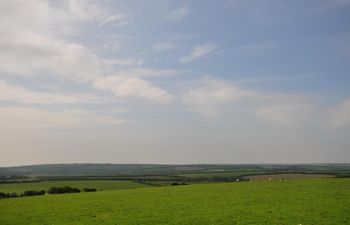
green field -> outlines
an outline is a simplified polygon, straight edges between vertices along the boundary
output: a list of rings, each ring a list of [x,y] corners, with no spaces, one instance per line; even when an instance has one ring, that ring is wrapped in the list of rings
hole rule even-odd
[[[124,190],[115,190],[91,193],[52,195],[6,199],[0,200],[0,225],[110,225],[137,224],[144,225],[167,224],[188,225],[192,224],[205,225],[218,225],[251,224],[262,225],[266,224],[277,225],[283,224],[288,225],[350,225],[350,179],[313,179],[309,180],[271,181],[189,185],[172,187],[159,187]]]
[[[145,187],[146,185],[138,183],[131,181],[119,181],[97,180],[90,180],[88,181],[44,181],[38,182],[20,183],[0,184],[0,192],[4,192],[13,193],[11,192],[21,193],[27,190],[47,190],[51,187],[56,186],[70,186],[80,188],[80,189],[85,188],[95,188],[99,191],[105,190],[128,189],[136,188]]]
[[[193,178],[204,178],[208,179],[213,178],[233,178],[241,176],[248,174],[263,174],[267,172],[263,171],[238,171],[228,172],[224,171],[222,172],[218,172],[200,173],[195,173],[179,174],[178,176],[182,177]]]
[[[283,179],[291,180],[296,179],[306,179],[325,178],[330,178],[334,177],[332,175],[322,174],[305,174],[291,173],[287,173],[285,174],[275,174],[259,175],[247,176],[244,178],[248,178],[248,179],[253,181],[256,180],[273,180],[278,179],[276,180]]]
[[[93,177],[117,177],[122,178],[126,176],[164,176],[185,175],[188,177],[199,177],[196,175],[207,176],[221,176],[225,173],[230,173],[230,176],[251,175],[257,174],[286,173],[296,172],[303,173],[315,173],[332,174],[340,176],[350,176],[350,164],[285,164],[246,164],[226,164],[200,164],[178,165],[137,164],[50,164],[46,165],[40,165],[9,167],[0,167],[0,180],[14,180],[37,179],[51,177]]]

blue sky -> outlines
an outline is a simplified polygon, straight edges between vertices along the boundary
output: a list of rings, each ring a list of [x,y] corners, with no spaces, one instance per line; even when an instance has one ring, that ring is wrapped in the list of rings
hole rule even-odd
[[[164,0],[137,1],[79,0],[50,1],[42,0],[5,0],[0,2],[0,112],[1,154],[0,165],[16,165],[42,163],[85,162],[134,163],[286,163],[349,162],[350,106],[350,0],[338,0],[281,1],[273,0],[170,1]]]

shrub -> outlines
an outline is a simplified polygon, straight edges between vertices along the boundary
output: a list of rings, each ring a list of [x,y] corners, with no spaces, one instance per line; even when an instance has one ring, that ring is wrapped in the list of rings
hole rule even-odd
[[[23,196],[31,196],[40,195],[44,195],[46,192],[43,190],[39,191],[31,190],[27,190],[29,191],[25,191],[23,194]]]
[[[183,182],[179,183],[178,182],[174,182],[169,185],[173,186],[184,185],[188,185],[188,184]]]
[[[81,192],[80,189],[72,187],[66,186],[62,187],[51,187],[48,191],[49,194],[55,194],[72,193],[77,193]]]
[[[0,200],[2,198],[6,198],[6,196],[7,198],[6,193],[0,192]]]
[[[16,193],[9,193],[6,195],[10,198],[15,198],[20,196]]]
[[[12,193],[6,193],[0,192],[0,199],[7,198],[11,198],[22,197],[26,195],[24,193],[18,194],[14,192]],[[38,193],[42,193],[42,191],[38,191]],[[44,192],[43,195],[45,192],[44,190]],[[27,196],[29,196],[28,194]]]
[[[82,191],[85,192],[95,192],[98,191],[94,188],[83,188]]]

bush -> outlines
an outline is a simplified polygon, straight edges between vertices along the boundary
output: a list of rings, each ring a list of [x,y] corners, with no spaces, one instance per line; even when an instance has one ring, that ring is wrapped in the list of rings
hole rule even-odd
[[[5,198],[12,198],[28,196],[43,195],[46,193],[44,190],[39,191],[29,190],[30,191],[25,191],[25,192],[20,194],[14,193],[6,193],[0,192],[0,199]]]
[[[43,190],[39,191],[31,190],[27,190],[29,191],[25,191],[23,194],[23,196],[31,196],[40,195],[44,195],[46,192]]]
[[[85,192],[95,192],[98,191],[94,188],[83,188],[82,191]]]
[[[7,197],[6,193],[0,192],[0,200],[2,198],[6,198]]]
[[[81,190],[77,188],[66,186],[62,187],[51,187],[48,191],[49,194],[55,194],[72,193],[77,193],[81,192]]]
[[[183,182],[179,183],[178,182],[174,182],[169,185],[173,186],[184,185],[188,185],[188,184]]]
[[[15,198],[20,196],[16,193],[7,193],[7,197],[10,198]]]

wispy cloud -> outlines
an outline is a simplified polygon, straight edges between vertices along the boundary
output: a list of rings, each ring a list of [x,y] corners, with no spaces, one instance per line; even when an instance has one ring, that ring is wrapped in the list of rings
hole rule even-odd
[[[239,50],[243,56],[244,55],[251,56],[258,55],[262,54],[273,49],[277,47],[277,45],[276,43],[268,42],[266,43],[257,43],[243,46],[239,48]]]
[[[312,104],[304,100],[300,100],[298,101],[294,100],[290,101],[287,101],[288,98],[283,101],[273,104],[269,104],[269,102],[265,102],[266,106],[262,106],[257,108],[255,113],[257,117],[265,121],[274,122],[286,125],[294,125],[301,122],[305,119],[307,115],[311,113],[313,109]]]
[[[75,17],[80,19],[83,20],[89,20],[93,19],[97,20],[100,19],[106,15],[107,11],[107,9],[100,6],[92,1],[88,0],[82,0],[84,1],[78,0],[66,0],[62,2],[68,7],[65,7],[69,13]]]
[[[66,1],[63,9],[58,8],[54,8],[46,1],[14,1],[7,1],[0,8],[0,28],[3,34],[0,38],[0,61],[3,66],[0,68],[0,72],[11,75],[32,76],[44,73],[47,74],[53,74],[68,79],[76,80],[80,79],[84,80],[91,79],[99,74],[109,67],[106,61],[90,51],[86,46],[64,38],[59,30],[68,27],[75,27],[76,25],[74,18],[81,20],[87,19],[87,13],[91,19],[95,14],[101,15],[97,12],[92,12],[89,10],[100,11],[93,5],[91,5],[84,1]],[[68,15],[62,15],[59,12],[66,13],[71,13]]]
[[[349,126],[350,124],[350,99],[348,99],[335,106],[330,112],[330,122],[331,126],[336,127],[340,127]]]
[[[144,60],[143,59],[135,58],[125,58],[121,59],[117,58],[112,58],[114,59],[103,60],[110,65],[116,66],[131,67],[138,67],[143,65],[144,64]]]
[[[94,87],[98,89],[112,92],[115,96],[120,97],[135,97],[147,99],[160,103],[167,103],[172,100],[173,96],[172,96],[166,91],[160,88],[145,80],[141,79],[137,77],[132,77],[124,76],[112,75],[96,80],[94,83]]]
[[[102,98],[94,95],[88,94],[81,94],[83,93],[75,94],[70,94],[54,93],[42,92],[31,90],[21,87],[11,85],[0,80],[0,101],[21,103],[32,104],[60,104],[83,103],[102,103],[111,102],[111,99],[105,98],[107,97]]]
[[[31,107],[19,107],[0,107],[0,121],[2,130],[29,130],[31,133],[37,129],[41,129],[74,128],[86,126],[118,126],[124,123],[126,120],[119,118],[114,114],[107,113],[80,109],[73,109],[57,111],[52,111],[44,109],[40,109]]]
[[[227,104],[226,103],[243,99],[254,94],[250,91],[244,90],[236,86],[221,80],[214,79],[209,76],[204,76],[196,87],[187,91],[183,97],[183,102],[193,110],[199,113],[209,115],[217,115],[226,110],[224,105]]]
[[[172,12],[168,15],[168,19],[173,22],[180,22],[190,14],[190,9],[186,6],[184,6]]]
[[[109,16],[101,21],[99,24],[99,26],[109,25],[110,24],[120,26],[124,26],[129,24],[131,20],[131,16],[127,14],[121,13],[122,14],[113,15]]]
[[[131,77],[166,77],[178,75],[182,73],[182,71],[171,69],[155,69],[144,67],[130,67],[130,68],[118,70],[115,71],[114,75],[120,76]]]
[[[77,23],[94,22],[96,26],[118,23],[121,25],[130,19],[128,14],[110,14],[108,9],[96,4],[92,1],[67,0],[55,7],[44,1],[27,1],[23,3],[15,1],[8,1],[0,10],[0,29],[5,34],[0,37],[0,61],[1,65],[0,72],[9,76],[34,77],[39,77],[43,75],[56,77],[60,80],[75,82],[101,89],[112,89],[115,96],[122,97],[132,96],[144,99],[155,99],[159,102],[165,102],[173,98],[166,91],[138,77],[149,76],[157,76],[175,74],[170,70],[159,70],[141,67],[144,63],[142,58],[105,58],[98,55],[82,43],[77,43],[70,39],[57,34],[54,28],[65,27],[73,27],[78,30]],[[2,94],[12,93],[12,99],[25,103],[74,102],[90,100],[88,96],[67,96],[62,94],[40,93],[21,88],[11,86],[1,83],[3,89]],[[103,82],[104,78],[113,82],[113,88]],[[116,77],[101,78],[110,74],[119,75]],[[126,77],[131,74],[131,78]],[[49,15],[52,10],[53,14]]]
[[[179,58],[179,61],[182,63],[188,63],[206,56],[207,55],[214,52],[218,47],[218,45],[213,43],[207,43],[203,45],[198,45],[192,48],[192,49],[188,55],[183,56]]]
[[[108,68],[111,69],[111,66],[108,61],[100,58],[91,52],[85,47],[79,44],[69,43],[62,40],[54,39],[37,34],[32,34],[25,37],[16,36],[15,38],[5,37],[0,38],[0,59],[2,66],[0,71],[12,75],[30,76],[44,73],[48,73],[58,75],[65,79],[78,80],[90,80],[102,73]],[[21,61],[21,64],[16,63]]]
[[[229,113],[230,114],[238,111],[247,115],[255,117],[263,121],[272,122],[287,125],[300,124],[313,109],[313,104],[306,98],[307,97],[281,93],[274,93],[262,92],[255,90],[245,89],[222,80],[219,80],[206,76],[198,83],[197,87],[191,89],[186,92],[183,98],[184,103],[192,110],[198,113],[211,116],[216,116]]]

